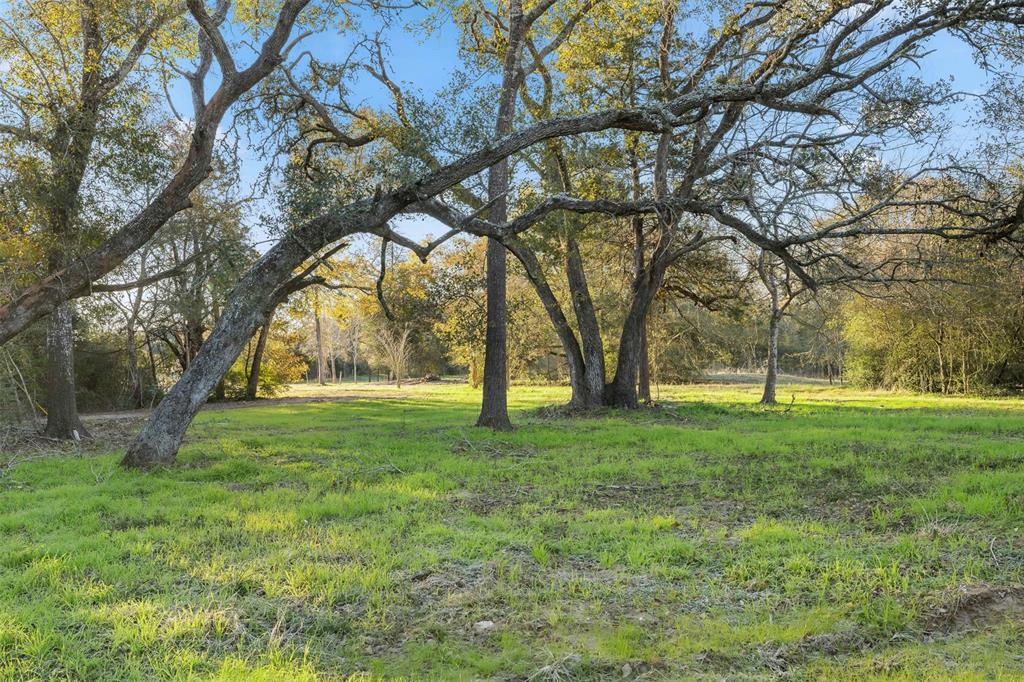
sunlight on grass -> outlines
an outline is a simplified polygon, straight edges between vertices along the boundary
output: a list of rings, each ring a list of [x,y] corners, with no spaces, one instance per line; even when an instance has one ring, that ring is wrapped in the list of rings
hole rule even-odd
[[[783,407],[757,407],[757,387],[740,385],[661,386],[659,409],[632,414],[611,411],[573,421],[545,417],[533,409],[566,399],[563,387],[516,387],[511,396],[518,430],[498,435],[471,427],[480,393],[460,384],[295,387],[299,401],[201,414],[175,468],[144,474],[116,468],[118,453],[23,462],[0,482],[0,679],[416,680],[497,678],[580,679],[664,678],[792,675],[827,679],[1018,678],[1023,675],[1021,609],[1024,508],[1024,404],[1017,400],[866,393],[820,385],[783,385]]]

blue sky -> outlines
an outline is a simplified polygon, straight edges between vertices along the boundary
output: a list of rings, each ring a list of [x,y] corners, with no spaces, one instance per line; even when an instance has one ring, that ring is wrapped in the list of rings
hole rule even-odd
[[[388,52],[387,59],[391,76],[405,88],[429,97],[450,83],[453,74],[459,66],[457,29],[448,22],[439,22],[433,31],[419,30],[413,25],[427,15],[421,9],[403,13],[404,26],[397,23],[387,27],[376,24],[364,25],[364,29],[371,33],[381,29]],[[978,92],[984,88],[986,77],[974,63],[970,49],[961,42],[949,36],[939,36],[928,46],[932,51],[920,64],[919,76],[927,82],[955,74],[953,90]],[[310,50],[320,60],[342,60],[351,50],[358,36],[326,32],[308,37],[302,44],[302,49]],[[389,107],[392,101],[385,87],[366,75],[352,84],[352,101],[375,107]],[[253,184],[266,166],[266,159],[247,146],[243,140],[241,145],[242,159],[242,192],[249,193]],[[972,104],[967,103],[951,110],[952,117],[962,126],[953,134],[957,144],[970,145],[978,136],[978,129],[970,124]],[[437,234],[443,230],[438,223],[426,218],[408,218],[399,224],[403,232],[414,238],[422,238],[428,234]],[[185,116],[191,111],[189,95],[183,83],[179,83],[172,89],[172,99],[177,109]],[[259,214],[273,213],[273,200],[269,198],[258,202],[251,212],[253,224],[257,223]],[[247,60],[240,57],[238,62],[243,63]]]
[[[410,10],[403,13],[404,24],[385,26],[378,21],[368,20],[362,27],[368,33],[381,31],[390,75],[408,91],[420,93],[428,98],[447,85],[459,64],[457,30],[449,23],[443,23],[433,31],[419,30],[414,26],[428,16],[424,10]],[[308,36],[293,52],[294,57],[306,49],[321,61],[343,60],[357,42],[359,36],[337,32],[323,32]],[[364,75],[351,83],[351,104],[364,104],[375,108],[391,106],[392,100],[386,88],[370,76]],[[239,148],[242,160],[240,193],[249,194],[267,166],[267,159],[247,144],[243,134]],[[431,218],[409,217],[398,222],[404,234],[419,239],[442,232],[444,228]],[[170,91],[172,104],[183,117],[191,117],[191,96],[184,80],[172,84]],[[265,237],[257,224],[260,213],[271,215],[274,211],[273,196],[255,201],[249,214],[258,238],[262,242]],[[208,80],[207,95],[212,93],[218,78],[215,67]],[[241,69],[253,54],[241,52],[237,59]],[[230,112],[221,129],[231,129],[232,121]],[[227,33],[238,39],[238,33],[228,26]],[[268,245],[260,244],[261,250]]]

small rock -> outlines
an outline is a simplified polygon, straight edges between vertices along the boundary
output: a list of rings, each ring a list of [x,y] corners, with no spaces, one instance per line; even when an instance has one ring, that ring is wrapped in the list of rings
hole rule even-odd
[[[622,668],[622,677],[627,678],[631,676],[633,672],[633,669],[630,663],[625,663]]]
[[[493,621],[487,620],[484,620],[474,623],[473,628],[477,633],[485,633],[489,631],[494,628],[495,624]]]

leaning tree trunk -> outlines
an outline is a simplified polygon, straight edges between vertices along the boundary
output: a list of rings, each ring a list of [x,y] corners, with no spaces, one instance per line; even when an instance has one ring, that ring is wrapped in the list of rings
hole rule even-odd
[[[227,309],[187,370],[159,404],[126,454],[121,464],[128,467],[147,468],[173,463],[186,429],[215,386],[229,369],[264,318],[260,313],[260,300],[241,300],[231,310]]]
[[[774,309],[770,319],[769,329],[767,367],[764,389],[760,403],[764,405],[773,405],[777,402],[776,395],[778,376],[778,342],[780,322],[780,315]]]
[[[583,393],[577,400],[581,408],[594,408],[601,404],[605,386],[604,348],[596,313],[586,277],[578,242],[570,237],[566,242],[567,252],[566,265],[567,279],[580,334],[581,348],[583,359]]]
[[[274,313],[272,309],[261,329],[254,351],[250,372],[248,377],[245,398],[250,401],[255,400],[257,396],[258,389],[263,357],[265,350]]]
[[[482,407],[476,425],[497,430],[510,430],[512,426],[508,415],[507,402],[508,383],[507,259],[504,246],[496,240],[488,239],[486,260],[487,296],[487,318]],[[525,30],[522,0],[513,0],[510,4],[508,43],[504,63],[502,85],[494,136],[501,138],[511,131],[518,86],[520,54]],[[488,199],[492,203],[488,217],[493,223],[502,224],[508,221],[509,161],[506,157],[490,168],[488,176]]]
[[[283,241],[266,253],[249,271],[236,286],[218,321],[187,370],[159,404],[125,455],[121,465],[139,468],[148,468],[172,464],[188,426],[219,380],[229,369],[257,329],[266,321],[269,307],[280,301],[282,287],[292,278],[294,270],[309,254],[301,239]],[[339,226],[331,238],[341,239],[368,221],[354,219]],[[300,232],[306,228],[311,232],[310,239],[324,230],[326,219],[317,219],[300,228]]]
[[[550,287],[535,253],[525,244],[511,238],[506,240],[505,245],[519,260],[545,309],[559,339],[565,353],[571,388],[571,396],[569,407],[575,409],[589,409],[600,405],[603,392],[603,383],[598,391],[592,390],[587,381],[586,365],[580,345],[554,293]]]
[[[45,429],[46,435],[54,438],[78,440],[90,436],[79,418],[75,391],[74,360],[73,304],[67,301],[58,305],[49,316],[46,340],[47,368],[47,423]]]

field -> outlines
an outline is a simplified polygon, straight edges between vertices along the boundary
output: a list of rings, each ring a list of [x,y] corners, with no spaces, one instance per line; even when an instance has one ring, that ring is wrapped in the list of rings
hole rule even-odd
[[[608,413],[571,421],[545,408],[566,399],[562,388],[515,387],[511,397],[517,431],[498,435],[472,428],[480,394],[465,386],[435,384],[404,387],[331,387],[345,401],[291,402],[201,413],[175,468],[145,474],[120,470],[117,440],[35,458],[14,451],[0,455],[0,679],[459,680],[653,680],[788,677],[798,679],[1024,679],[1024,401],[1008,399],[965,399],[865,393],[819,385],[782,386],[779,408],[760,409],[755,385],[707,385],[661,389],[659,407],[636,414]],[[96,424],[121,436],[136,424]],[[321,389],[298,387],[299,398],[323,397]]]

